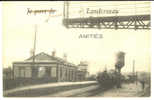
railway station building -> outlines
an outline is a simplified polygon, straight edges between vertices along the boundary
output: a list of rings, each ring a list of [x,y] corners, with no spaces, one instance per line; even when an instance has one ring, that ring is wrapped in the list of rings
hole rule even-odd
[[[46,53],[42,52],[34,56],[32,56],[24,61],[13,62],[13,73],[14,79],[20,79],[38,81],[44,81],[49,82],[47,81],[54,82],[61,82],[72,81],[70,82],[77,81],[83,81],[85,78],[85,71],[83,71],[79,70],[78,66],[74,64],[67,61],[67,59],[63,58],[56,57],[54,50],[51,55],[50,55]],[[35,62],[33,62],[33,57],[35,57]]]

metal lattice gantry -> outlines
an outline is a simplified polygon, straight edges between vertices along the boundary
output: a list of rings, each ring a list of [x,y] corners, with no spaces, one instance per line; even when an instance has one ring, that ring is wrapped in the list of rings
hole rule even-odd
[[[150,26],[150,10],[149,12],[150,7],[148,2],[136,3],[136,2],[133,4],[126,4],[126,3],[119,7],[119,9],[123,7],[121,6],[127,7],[127,11],[129,11],[130,8],[130,13],[123,11],[125,13],[117,14],[113,14],[109,16],[102,15],[100,16],[89,16],[85,15],[79,16],[71,17],[71,15],[70,9],[72,9],[69,2],[65,2],[64,5],[64,15],[63,24],[68,28],[88,28],[105,29],[136,29],[134,30],[141,29],[150,29],[151,25]],[[128,7],[125,5],[131,6],[132,7]],[[75,10],[74,12],[72,14],[75,14]],[[104,7],[103,4],[102,6]],[[107,4],[106,6],[108,6]],[[96,7],[98,7],[97,5]],[[123,8],[122,10],[124,10]],[[149,13],[147,13],[148,11]],[[90,6],[89,7],[90,9]],[[140,10],[137,10],[138,9]]]

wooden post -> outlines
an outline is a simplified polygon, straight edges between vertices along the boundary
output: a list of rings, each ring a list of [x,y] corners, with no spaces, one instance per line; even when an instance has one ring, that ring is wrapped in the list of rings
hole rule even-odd
[[[37,76],[38,72],[38,68],[36,68],[35,59],[35,55],[36,45],[36,41],[37,29],[37,25],[35,25],[35,34],[34,39],[34,43],[33,47],[34,45],[33,50],[33,56],[32,60],[33,58],[32,65],[32,77],[34,80]]]

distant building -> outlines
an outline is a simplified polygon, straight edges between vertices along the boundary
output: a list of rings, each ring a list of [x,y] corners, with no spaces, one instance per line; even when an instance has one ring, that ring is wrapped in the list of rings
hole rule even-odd
[[[89,72],[87,70],[88,64],[85,62],[80,62],[80,64],[78,66],[78,70],[76,76],[77,74],[77,80],[81,81],[86,80],[87,77],[89,77]]]
[[[78,81],[78,77],[77,76],[79,72],[78,71],[77,66],[72,63],[71,63],[66,60],[66,55],[64,59],[57,57],[56,58],[55,52],[51,52],[53,53],[50,55],[43,52],[36,55],[35,54],[35,63],[33,63],[33,58],[34,56],[32,56],[24,61],[17,62],[13,62],[13,66],[14,78],[17,79],[31,79],[35,80],[40,79],[44,80],[44,79],[57,82],[68,81]],[[80,77],[84,77],[83,75]]]

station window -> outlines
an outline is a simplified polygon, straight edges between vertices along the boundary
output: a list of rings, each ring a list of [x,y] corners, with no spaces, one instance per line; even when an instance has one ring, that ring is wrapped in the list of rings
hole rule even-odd
[[[57,72],[56,67],[52,67],[51,70],[51,77],[56,77]]]
[[[45,77],[45,76],[46,72],[45,74],[46,70],[45,67],[39,67],[38,74],[39,79],[40,78]]]

